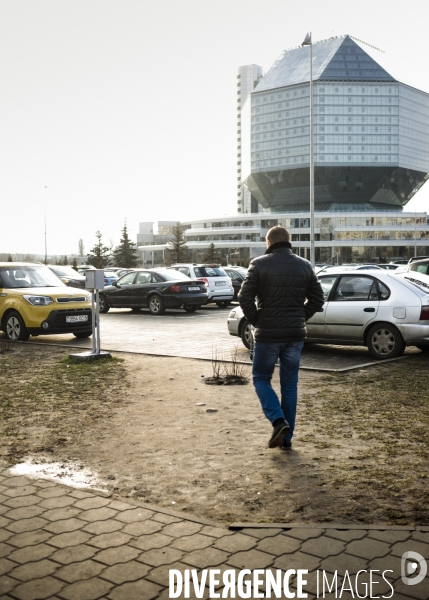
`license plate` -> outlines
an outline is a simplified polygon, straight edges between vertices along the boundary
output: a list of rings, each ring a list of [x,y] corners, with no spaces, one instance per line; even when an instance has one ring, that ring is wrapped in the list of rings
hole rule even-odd
[[[188,291],[200,291],[200,287],[196,286],[194,287],[188,287]]]
[[[66,321],[67,323],[82,322],[87,322],[88,320],[88,315],[75,315],[71,316],[66,316]]]
[[[215,282],[215,285],[218,286],[225,286],[226,284],[226,282],[222,281],[220,282]]]

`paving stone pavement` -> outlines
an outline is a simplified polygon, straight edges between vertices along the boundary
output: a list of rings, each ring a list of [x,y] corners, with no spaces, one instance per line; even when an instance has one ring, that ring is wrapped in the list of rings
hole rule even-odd
[[[232,597],[225,586],[234,570],[237,580],[241,569],[266,569],[284,576],[286,570],[308,569],[302,589],[309,600],[317,598],[392,598],[396,600],[427,600],[429,596],[429,575],[418,585],[406,585],[401,579],[401,556],[408,551],[418,552],[429,563],[429,527],[393,527],[326,524],[232,524],[230,528],[191,516],[93,490],[70,488],[55,482],[12,475],[6,464],[0,464],[0,598],[19,600],[49,599],[54,600],[163,600],[174,596],[169,596],[169,569],[176,569],[184,576],[186,570],[195,570],[200,579],[203,569],[218,569],[211,586],[209,577],[198,596],[191,583],[189,596],[182,592],[178,598],[205,598]],[[260,573],[261,586],[250,587],[248,595],[239,595],[239,587],[235,597],[259,598],[287,596],[265,595],[265,580]],[[289,591],[300,598],[298,580],[292,573]]]

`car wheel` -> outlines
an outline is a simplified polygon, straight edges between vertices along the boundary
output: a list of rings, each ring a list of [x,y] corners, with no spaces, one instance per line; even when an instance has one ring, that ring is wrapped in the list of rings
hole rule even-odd
[[[246,320],[245,320],[241,329],[241,338],[244,345],[247,349],[250,349],[251,343],[251,324]]]
[[[386,323],[373,325],[368,333],[367,340],[367,344],[369,351],[375,358],[380,359],[394,358],[403,354],[405,348],[405,344],[401,335],[397,329],[392,325]]]
[[[18,312],[14,311],[9,313],[5,319],[4,323],[5,325],[4,330],[8,339],[12,341],[27,341],[29,337],[29,334],[22,318]]]
[[[150,298],[149,303],[149,309],[152,315],[160,315],[165,313],[165,306],[161,298],[157,295],[154,295]]]
[[[227,308],[230,303],[230,301],[220,301],[215,304],[220,308]]]
[[[99,307],[100,313],[106,313],[109,311],[110,307],[108,303],[108,301],[105,295],[100,294],[99,299]]]
[[[416,347],[423,352],[429,352],[429,344],[416,344]]]
[[[190,313],[195,312],[202,307],[199,305],[194,305],[184,304],[184,306],[183,307],[186,312]]]
[[[73,334],[76,338],[81,339],[87,338],[91,336],[92,334],[92,330],[90,331],[85,331],[73,332]]]

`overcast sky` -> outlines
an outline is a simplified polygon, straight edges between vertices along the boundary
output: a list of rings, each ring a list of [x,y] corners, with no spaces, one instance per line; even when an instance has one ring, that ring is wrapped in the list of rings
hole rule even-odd
[[[0,133],[0,252],[44,253],[44,205],[46,209],[48,253],[61,254],[77,253],[79,237],[83,239],[86,252],[95,244],[95,232],[100,229],[104,242],[118,244],[124,220],[134,241],[140,221],[206,218],[236,213],[236,77],[238,65],[260,64],[266,72],[284,49],[300,45],[307,31],[313,31],[313,41],[347,33],[382,49],[385,53],[362,47],[397,79],[429,93],[429,70],[427,66],[427,21],[429,6],[425,0],[408,0],[401,9],[390,0],[348,2],[340,0],[156,0],[0,0]],[[408,205],[410,209],[429,209],[429,182]]]

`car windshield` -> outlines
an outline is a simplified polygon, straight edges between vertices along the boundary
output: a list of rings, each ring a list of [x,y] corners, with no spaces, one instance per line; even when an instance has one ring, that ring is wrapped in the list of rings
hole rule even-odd
[[[167,270],[160,270],[156,271],[156,274],[163,278],[164,280],[169,281],[169,280],[176,281],[184,281],[192,279],[186,275],[185,274],[175,270],[171,269]]]
[[[111,272],[105,271],[104,274],[105,277],[110,277],[108,278],[114,277],[112,278],[117,278],[117,275],[113,272]]]
[[[54,265],[56,266],[49,266],[49,267],[57,276],[62,277],[74,277],[79,276],[79,273],[72,268],[73,267],[63,266],[58,266]]]
[[[227,275],[225,271],[221,268],[217,267],[211,267],[207,266],[205,267],[201,266],[199,267],[195,267],[194,269],[196,277],[227,277]]]
[[[14,289],[23,288],[46,287],[60,287],[65,285],[50,269],[44,266],[18,266],[4,267],[0,268],[0,277],[4,288]]]

